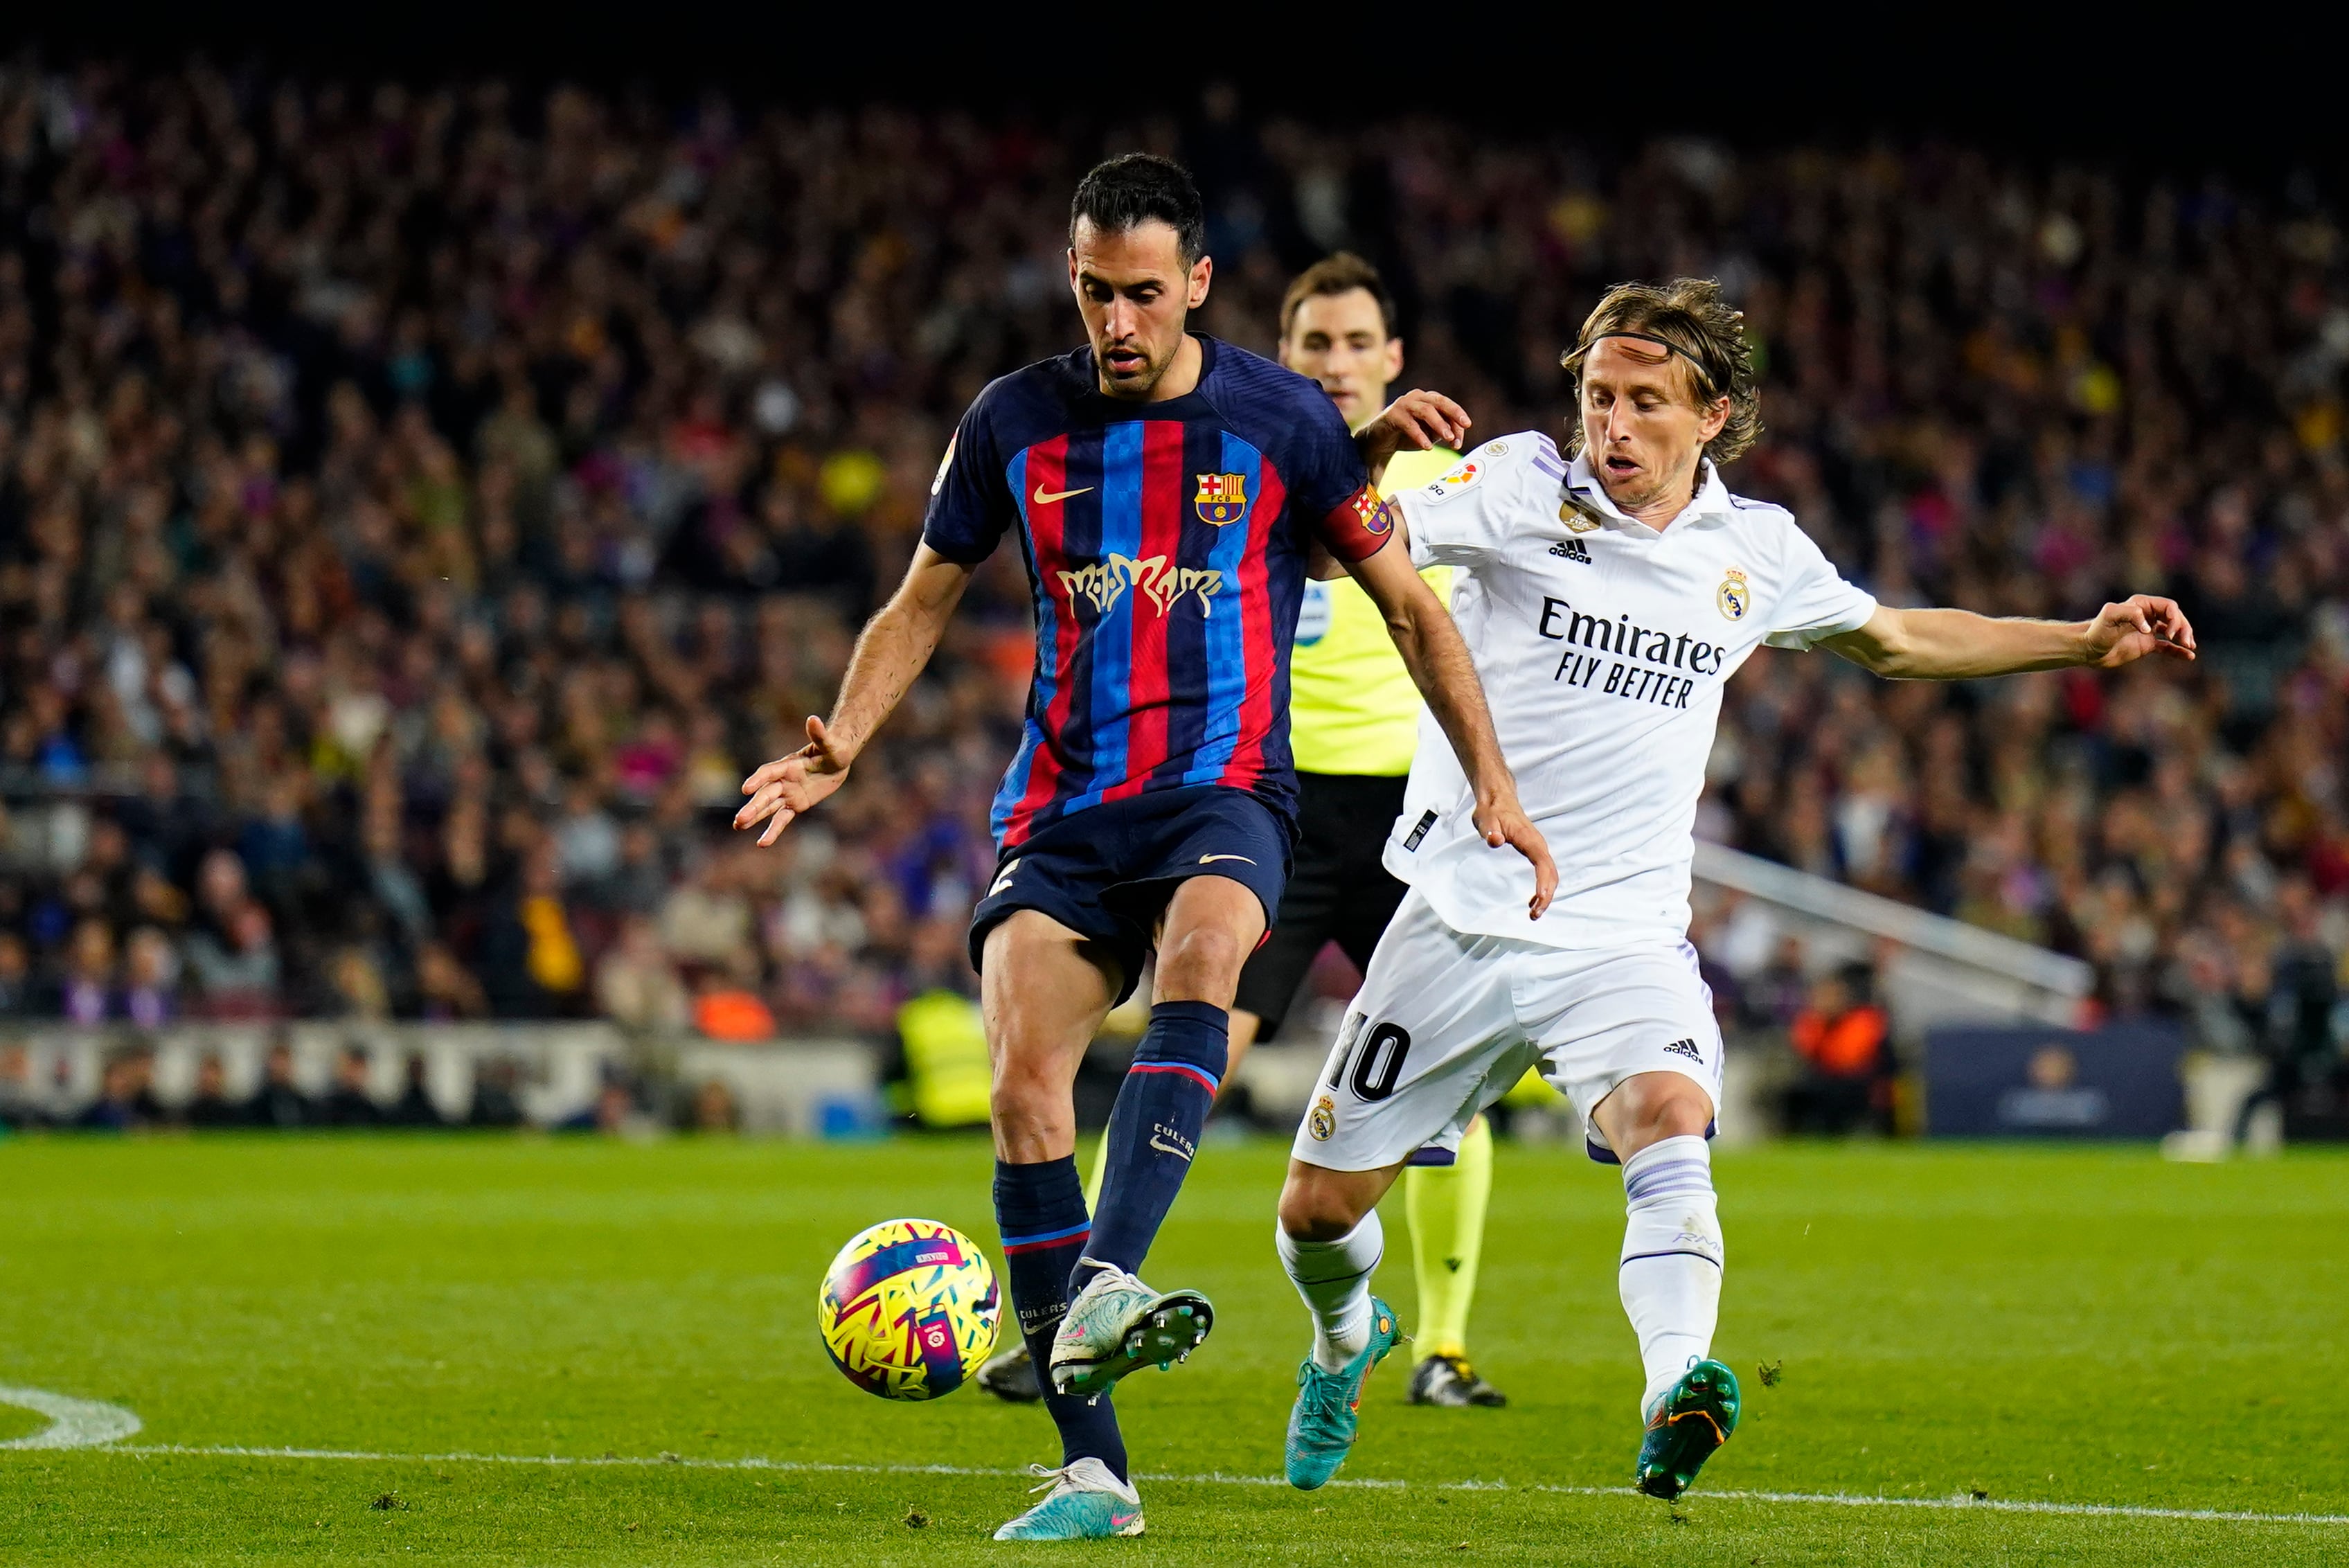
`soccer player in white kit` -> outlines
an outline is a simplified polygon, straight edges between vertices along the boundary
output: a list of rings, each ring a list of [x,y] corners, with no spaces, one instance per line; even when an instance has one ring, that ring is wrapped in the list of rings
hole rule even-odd
[[[1584,1116],[1593,1158],[1621,1164],[1629,1210],[1618,1283],[1645,1366],[1638,1487],[1676,1498],[1737,1423],[1738,1384],[1711,1352],[1725,1258],[1709,1157],[1724,1048],[1687,933],[1695,812],[1725,681],[1758,647],[1826,648],[1880,675],[1950,680],[2075,666],[2116,667],[2154,651],[2192,659],[2192,628],[2171,600],[2138,595],[2074,624],[1884,606],[1844,579],[1784,508],[1732,495],[1718,472],[1759,434],[1759,401],[1740,318],[1709,280],[1611,289],[1562,361],[1578,380],[1578,421],[1564,452],[1539,432],[1490,441],[1438,480],[1396,496],[1415,565],[1457,567],[1451,607],[1488,697],[1505,756],[1559,868],[1555,901],[1528,923],[1528,870],[1485,847],[1460,767],[1439,735],[1424,733],[1383,861],[1411,888],[1375,950],[1297,1137],[1278,1211],[1278,1250],[1315,1324],[1287,1438],[1288,1479],[1308,1490],[1327,1481],[1352,1446],[1363,1380],[1399,1337],[1394,1314],[1369,1287],[1383,1245],[1375,1206],[1416,1148],[1454,1146],[1475,1115],[1536,1066]]]

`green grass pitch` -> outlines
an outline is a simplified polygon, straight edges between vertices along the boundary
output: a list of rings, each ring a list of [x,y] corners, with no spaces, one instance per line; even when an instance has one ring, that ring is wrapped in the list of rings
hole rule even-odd
[[[1474,1334],[1480,1364],[1512,1397],[1503,1412],[1418,1410],[1400,1403],[1408,1346],[1371,1386],[1349,1481],[1313,1496],[1231,1478],[1274,1478],[1304,1323],[1269,1243],[1281,1144],[1210,1145],[1150,1262],[1153,1282],[1204,1287],[1220,1307],[1216,1337],[1175,1374],[1133,1378],[1118,1397],[1134,1459],[1142,1482],[1150,1533],[1140,1541],[1013,1549],[986,1539],[1023,1501],[1022,1464],[1057,1457],[1045,1417],[967,1390],[934,1406],[890,1406],[857,1392],[829,1366],[812,1328],[816,1277],[836,1246],[864,1224],[901,1212],[947,1220],[992,1243],[987,1146],[975,1138],[844,1146],[376,1137],[0,1142],[0,1384],[119,1404],[145,1423],[113,1450],[0,1450],[0,1563],[103,1564],[300,1562],[1012,1563],[1092,1555],[1122,1563],[1567,1562],[1600,1564],[2337,1563],[2349,1556],[2349,1443],[2338,1401],[2349,1380],[2349,1157],[2322,1152],[2221,1167],[2165,1166],[2144,1149],[1891,1147],[1726,1151],[1717,1162],[1731,1260],[1718,1353],[1745,1378],[1746,1422],[1678,1510],[1621,1491],[1636,1446],[1637,1356],[1613,1293],[1620,1183],[1567,1149],[1503,1149]],[[2001,1510],[2021,1502],[2304,1517],[2258,1521]],[[1413,1320],[1405,1233],[1396,1213],[1381,1287]],[[0,1406],[0,1443],[42,1430],[43,1417]],[[296,1458],[197,1450],[325,1449],[376,1458]],[[1825,1497],[1940,1500],[1934,1507],[1840,1504]]]

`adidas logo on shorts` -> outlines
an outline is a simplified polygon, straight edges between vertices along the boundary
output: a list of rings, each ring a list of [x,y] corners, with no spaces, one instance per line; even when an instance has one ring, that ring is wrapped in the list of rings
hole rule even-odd
[[[1702,1053],[1692,1039],[1682,1039],[1668,1044],[1662,1048],[1665,1052],[1682,1055],[1692,1061],[1702,1062]]]

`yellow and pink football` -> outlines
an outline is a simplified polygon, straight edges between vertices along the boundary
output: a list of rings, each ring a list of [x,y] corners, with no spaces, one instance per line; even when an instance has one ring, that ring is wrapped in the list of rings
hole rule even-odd
[[[942,1397],[963,1385],[993,1351],[1001,1309],[996,1276],[987,1256],[966,1236],[941,1222],[901,1218],[874,1225],[852,1239],[833,1260],[822,1284],[819,1301],[819,1327],[827,1353],[846,1377],[871,1394],[892,1400],[918,1401]]]

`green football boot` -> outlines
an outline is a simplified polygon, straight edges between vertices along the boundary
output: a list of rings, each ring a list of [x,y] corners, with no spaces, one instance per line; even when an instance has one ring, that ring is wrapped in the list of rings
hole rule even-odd
[[[1370,1374],[1392,1349],[1400,1337],[1395,1314],[1382,1299],[1371,1297],[1371,1329],[1365,1347],[1337,1374],[1325,1372],[1309,1354],[1300,1366],[1297,1376],[1299,1389],[1288,1427],[1285,1449],[1286,1477],[1293,1487],[1309,1491],[1324,1485],[1342,1464],[1357,1437],[1361,1392]]]
[[[1635,1485],[1642,1493],[1670,1501],[1684,1492],[1712,1453],[1728,1440],[1736,1428],[1740,1408],[1740,1386],[1731,1368],[1715,1359],[1699,1360],[1651,1407],[1635,1474]]]
[[[1056,1393],[1092,1399],[1108,1391],[1119,1379],[1146,1365],[1165,1369],[1186,1357],[1207,1335],[1213,1324],[1213,1303],[1196,1291],[1156,1293],[1133,1275],[1108,1266],[1092,1279],[1068,1309],[1056,1333],[1050,1355],[1050,1379]]]

